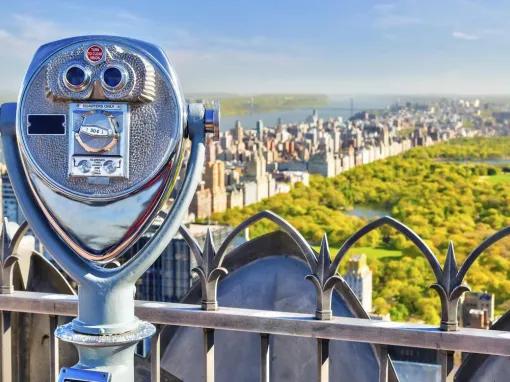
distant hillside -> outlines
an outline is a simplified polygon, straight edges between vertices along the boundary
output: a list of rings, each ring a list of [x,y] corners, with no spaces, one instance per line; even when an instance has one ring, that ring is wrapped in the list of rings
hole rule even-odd
[[[250,113],[280,110],[298,108],[311,108],[323,106],[329,103],[329,98],[325,95],[293,95],[275,94],[248,96],[242,96],[226,93],[215,94],[210,93],[206,94],[192,94],[190,100],[220,101],[222,115],[241,115]],[[0,92],[0,103],[16,101],[17,97],[15,93],[11,92]]]
[[[249,96],[242,96],[223,94],[225,95],[215,95],[208,94],[200,96],[198,95],[193,96],[194,99],[219,100],[221,104],[221,109],[222,115],[240,115],[255,112],[277,111],[278,110],[298,108],[311,108],[323,106],[329,103],[329,98],[325,95],[309,95],[273,94]]]
[[[17,96],[15,92],[4,92],[0,91],[0,104],[6,102],[14,102],[17,100]]]

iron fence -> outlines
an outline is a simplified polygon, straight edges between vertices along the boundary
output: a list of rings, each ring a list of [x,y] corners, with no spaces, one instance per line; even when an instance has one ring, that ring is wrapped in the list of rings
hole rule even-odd
[[[260,352],[259,365],[261,381],[269,381],[271,365],[270,336],[290,336],[311,338],[316,341],[317,381],[329,381],[329,344],[331,340],[350,341],[376,345],[378,352],[379,381],[393,380],[388,352],[389,345],[434,349],[441,353],[442,381],[448,380],[446,353],[453,351],[506,356],[510,356],[510,332],[467,328],[459,328],[457,320],[458,299],[469,289],[463,282],[466,274],[477,258],[490,246],[510,234],[510,227],[493,234],[472,251],[461,266],[457,266],[453,244],[449,245],[444,265],[440,264],[436,256],[422,239],[408,227],[391,217],[384,217],[371,222],[355,233],[344,243],[332,261],[326,235],[323,239],[319,252],[315,251],[297,230],[279,216],[269,211],[264,211],[251,217],[235,228],[216,250],[210,231],[202,248],[183,225],[180,230],[198,264],[194,271],[198,274],[202,296],[200,305],[141,301],[136,301],[136,315],[143,320],[156,324],[158,329],[151,343],[151,381],[160,381],[160,334],[166,325],[203,328],[203,377],[205,381],[214,381],[215,367],[215,330],[222,330],[258,333],[260,338]],[[332,314],[332,290],[344,291],[350,288],[337,271],[348,250],[371,231],[384,225],[391,226],[407,237],[425,257],[436,279],[432,287],[438,293],[441,303],[441,323],[439,327],[421,324],[368,320],[366,314],[363,318],[337,317]],[[316,294],[316,314],[294,313],[218,306],[217,296],[218,280],[229,272],[224,265],[231,243],[238,234],[261,219],[271,220],[294,241],[309,269],[308,279]],[[19,260],[18,247],[28,228],[26,224],[21,225],[14,236],[8,238],[4,222],[0,304],[1,377],[3,382],[12,381],[12,353],[10,315],[14,312],[42,314],[48,316],[51,332],[55,329],[60,316],[72,317],[77,315],[77,296],[13,290],[13,267]],[[55,380],[60,366],[57,340],[50,335],[49,350],[51,380]],[[355,294],[343,294],[350,298]]]

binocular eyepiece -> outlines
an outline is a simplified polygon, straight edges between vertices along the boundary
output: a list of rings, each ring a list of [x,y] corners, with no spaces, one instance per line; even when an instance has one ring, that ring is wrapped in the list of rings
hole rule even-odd
[[[197,116],[188,116],[188,109],[172,67],[162,50],[151,44],[126,38],[102,36],[87,36],[62,40],[42,46],[34,57],[24,81],[18,105],[16,131],[21,158],[34,196],[55,231],[77,254],[88,260],[108,261],[122,254],[148,227],[157,215],[166,205],[175,183],[183,157],[183,142],[188,126],[188,117],[196,120]],[[204,130],[217,135],[219,126],[218,111],[199,106],[191,108],[203,123]]]
[[[86,36],[66,39],[44,45],[35,54],[23,83],[18,103],[3,104],[0,109],[0,129],[7,167],[12,185],[27,221],[53,258],[78,285],[78,315],[71,323],[57,327],[55,334],[60,340],[73,343],[78,349],[80,362],[72,368],[62,370],[59,380],[134,382],[133,351],[139,341],[153,335],[156,329],[152,324],[141,321],[135,316],[134,290],[136,282],[168,246],[176,233],[188,208],[201,175],[205,156],[204,133],[219,134],[219,111],[197,103],[186,104],[171,65],[162,50],[151,44],[126,38],[105,36]],[[117,267],[100,266],[124,254],[160,215],[165,217],[155,233],[129,260]],[[190,138],[191,144],[186,170],[173,203],[169,203],[184,156],[184,138]]]

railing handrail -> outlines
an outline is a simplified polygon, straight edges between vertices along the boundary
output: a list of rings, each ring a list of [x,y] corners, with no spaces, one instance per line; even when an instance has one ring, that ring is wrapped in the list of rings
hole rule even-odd
[[[183,326],[269,334],[329,339],[388,345],[406,346],[442,350],[510,356],[510,332],[468,328],[462,328],[453,332],[445,332],[431,325],[362,319],[346,317],[334,317],[330,320],[316,320],[314,313],[309,314],[223,307],[217,311],[203,311],[200,305],[144,301],[136,301],[136,313],[139,318],[158,324]],[[16,291],[12,293],[0,295],[0,311],[5,311],[44,314],[52,316],[76,316],[78,307],[76,296],[60,294]]]

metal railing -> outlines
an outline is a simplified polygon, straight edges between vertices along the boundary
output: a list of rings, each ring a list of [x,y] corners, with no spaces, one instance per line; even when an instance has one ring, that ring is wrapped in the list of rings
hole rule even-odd
[[[453,351],[510,356],[510,333],[506,332],[464,328],[448,332],[429,325],[370,320],[357,318],[333,317],[329,320],[318,320],[312,315],[297,313],[231,308],[222,308],[216,311],[205,311],[199,305],[137,301],[136,306],[136,313],[139,318],[157,324],[161,328],[166,325],[204,328],[204,368],[205,380],[210,381],[214,380],[214,332],[219,329],[226,330],[259,333],[261,345],[260,370],[261,381],[267,381],[270,367],[269,358],[269,337],[273,335],[296,336],[316,339],[318,341],[317,354],[320,360],[317,380],[328,381],[328,340],[350,341],[386,345],[394,345],[425,348],[446,351]],[[2,312],[2,326],[10,312],[34,313],[47,315],[52,328],[56,327],[56,316],[77,316],[77,296],[68,295],[16,291],[10,294],[0,295],[0,308]],[[152,381],[159,381],[158,372],[160,367],[158,331],[152,341],[151,369],[153,372]],[[59,369],[57,347],[54,340],[49,342],[49,352],[52,372]],[[5,365],[8,342],[8,333],[2,331],[2,364]],[[381,362],[380,381],[386,381],[388,362]]]
[[[388,345],[433,349],[440,352],[443,382],[448,378],[446,354],[452,351],[506,356],[510,356],[510,332],[467,328],[459,328],[457,324],[457,304],[460,297],[468,288],[462,283],[467,271],[477,257],[487,248],[510,233],[509,227],[500,231],[483,242],[469,255],[461,268],[457,267],[452,245],[450,245],[444,266],[440,265],[436,257],[421,238],[403,224],[389,217],[378,219],[365,226],[345,242],[331,263],[327,238],[323,239],[319,253],[313,250],[303,237],[287,222],[271,212],[264,211],[248,219],[233,230],[216,251],[210,231],[202,249],[184,226],[179,230],[189,246],[199,265],[194,270],[200,278],[202,300],[200,305],[141,301],[136,302],[136,315],[141,319],[157,324],[158,329],[151,343],[151,381],[160,381],[160,332],[166,325],[203,328],[203,375],[205,381],[214,381],[215,330],[219,330],[258,333],[260,337],[260,381],[268,381],[271,374],[271,356],[270,337],[275,335],[311,338],[317,341],[316,353],[317,361],[317,381],[329,381],[329,345],[332,340],[349,341],[378,345],[379,381],[388,381],[390,365],[388,354]],[[349,288],[337,271],[340,262],[351,247],[370,231],[383,225],[388,225],[396,229],[413,242],[428,261],[436,278],[435,288],[441,299],[441,326],[437,327],[429,325],[371,320],[364,318],[338,317],[333,316],[331,307],[333,290]],[[223,307],[218,307],[217,296],[218,279],[229,272],[223,265],[229,245],[238,233],[261,219],[269,219],[285,231],[298,247],[310,270],[308,278],[314,285],[317,297],[315,314],[309,314]],[[20,239],[26,231],[26,225],[22,225],[12,238],[3,240],[2,287],[0,296],[1,364],[2,382],[11,381],[11,351],[9,322],[12,311],[48,315],[50,330],[54,330],[59,316],[74,317],[77,313],[77,296],[23,291],[15,291],[12,285],[12,272]],[[51,336],[48,352],[50,359],[50,375],[53,382],[59,368],[57,340]]]

